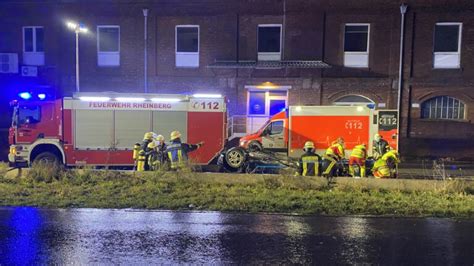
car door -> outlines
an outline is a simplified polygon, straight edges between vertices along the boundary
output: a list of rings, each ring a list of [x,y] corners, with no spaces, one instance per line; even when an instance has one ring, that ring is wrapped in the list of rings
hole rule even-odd
[[[275,150],[280,150],[285,149],[284,134],[284,120],[277,120],[270,123],[263,132],[262,135],[262,145],[264,149]]]

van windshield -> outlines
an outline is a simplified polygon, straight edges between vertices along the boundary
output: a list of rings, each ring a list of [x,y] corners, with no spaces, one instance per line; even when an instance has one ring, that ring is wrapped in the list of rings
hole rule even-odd
[[[269,121],[265,122],[256,132],[253,133],[257,133],[262,131],[269,125],[271,121]]]
[[[21,107],[17,107],[18,111],[18,124],[32,124],[40,122],[41,118],[41,110],[39,106],[19,106]]]

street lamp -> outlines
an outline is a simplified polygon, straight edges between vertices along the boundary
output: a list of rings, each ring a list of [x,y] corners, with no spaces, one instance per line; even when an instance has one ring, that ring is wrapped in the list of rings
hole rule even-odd
[[[405,20],[405,15],[407,11],[408,6],[404,3],[400,6],[401,20],[400,41],[399,64],[398,88],[397,109],[397,135],[397,150],[400,151],[400,140],[401,132],[400,134],[401,122],[401,114],[402,108],[401,110],[401,105],[403,86],[402,81],[403,83],[403,54],[404,50]]]
[[[79,33],[87,33],[88,29],[81,23],[67,22],[67,27],[75,32],[76,40],[75,44],[76,48],[76,92],[80,92],[79,77]]]

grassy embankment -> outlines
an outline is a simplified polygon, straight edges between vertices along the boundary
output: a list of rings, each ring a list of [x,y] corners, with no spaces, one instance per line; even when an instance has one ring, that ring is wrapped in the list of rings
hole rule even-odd
[[[387,180],[338,178],[335,184],[329,186],[324,178],[308,178],[288,176],[261,175],[212,174],[204,173],[146,173],[138,174],[108,171],[94,171],[87,169],[64,171],[48,168],[34,168],[22,177],[8,177],[0,164],[0,206],[29,205],[33,206],[50,207],[144,208],[149,209],[177,209],[214,210],[244,212],[270,212],[308,214],[343,215],[383,215],[406,216],[474,217],[474,183],[460,180],[439,181],[425,180]]]

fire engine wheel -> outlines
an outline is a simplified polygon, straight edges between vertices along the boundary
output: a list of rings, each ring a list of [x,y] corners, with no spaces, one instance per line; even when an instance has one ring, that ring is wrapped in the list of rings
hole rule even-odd
[[[52,165],[59,166],[60,164],[59,158],[53,153],[49,152],[42,152],[35,157],[33,161],[33,164],[37,164]]]
[[[236,169],[241,167],[245,161],[245,155],[243,150],[237,147],[236,147],[229,150],[225,153],[225,160],[228,166],[229,166],[232,168]]]

